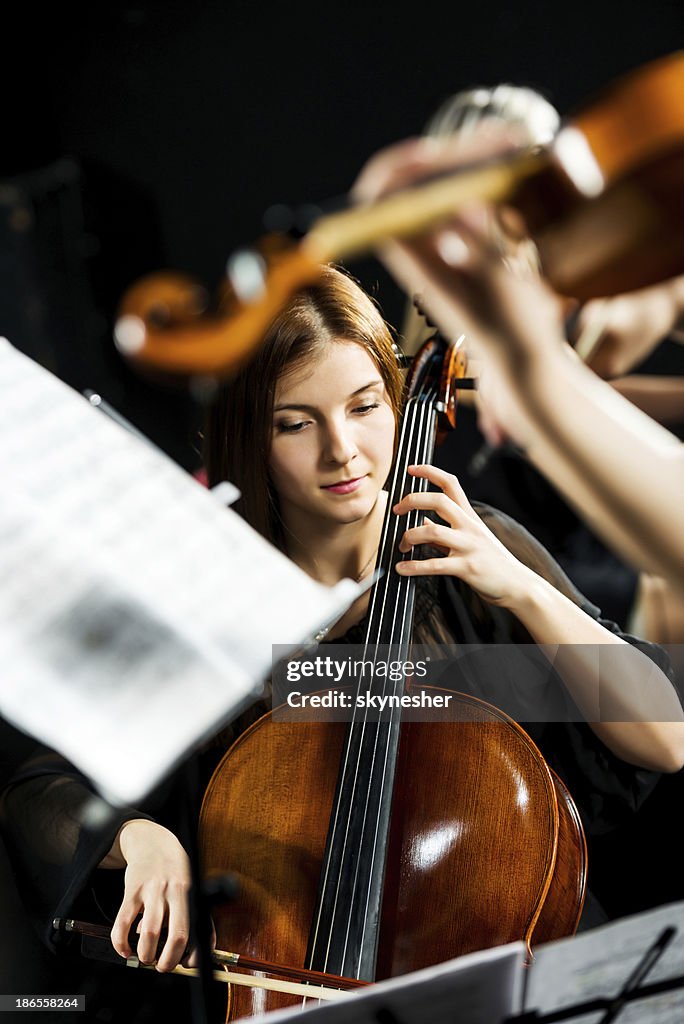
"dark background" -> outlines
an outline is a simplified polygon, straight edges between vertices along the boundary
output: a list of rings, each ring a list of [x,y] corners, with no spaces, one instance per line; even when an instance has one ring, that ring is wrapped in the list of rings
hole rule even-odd
[[[260,238],[263,212],[272,204],[323,200],[346,192],[366,159],[379,147],[420,131],[439,103],[459,89],[504,81],[536,87],[566,115],[614,76],[681,46],[684,26],[681,0],[562,3],[519,2],[312,4],[196,1],[192,3],[91,4],[87,12],[68,4],[39,9],[30,4],[3,14],[3,111],[0,156],[0,332],[78,389],[92,386],[188,470],[198,469],[197,432],[202,413],[183,389],[146,380],[123,363],[110,340],[115,311],[125,288],[145,273],[167,267],[188,271],[214,290],[231,251]],[[679,852],[668,839],[667,810],[681,801],[681,780],[667,780],[663,798],[647,820],[606,847],[599,864],[609,905],[613,876],[614,914],[683,895]],[[401,322],[405,300],[375,261],[368,259],[350,266],[397,327]],[[25,950],[7,935],[18,978],[30,988],[44,972],[43,956],[27,938]]]
[[[183,392],[161,388],[123,366],[110,341],[114,312],[125,288],[143,274],[166,266],[189,271],[214,290],[231,250],[259,239],[264,211],[273,203],[321,200],[345,193],[369,154],[387,143],[420,131],[438,104],[458,89],[503,81],[535,86],[566,115],[614,76],[680,45],[684,21],[680,0],[559,3],[398,4],[385,2],[330,4],[195,1],[92,4],[85,12],[72,5],[37,10],[29,4],[6,17],[3,143],[0,162],[0,331],[78,388],[94,387],[183,465],[194,470],[199,461],[193,447],[200,414]],[[401,323],[404,301],[377,263],[369,259],[350,267],[379,298],[390,322]]]

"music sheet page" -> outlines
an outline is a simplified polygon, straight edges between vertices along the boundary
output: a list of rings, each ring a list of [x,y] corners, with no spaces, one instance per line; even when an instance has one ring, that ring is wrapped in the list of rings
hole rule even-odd
[[[71,759],[112,802],[132,803],[149,790],[200,740],[235,715],[256,694],[271,667],[272,643],[295,648],[343,611],[361,591],[349,580],[327,589],[309,578],[207,490],[158,450],[118,425],[57,379],[0,338],[0,576],[0,711],[7,719]]]

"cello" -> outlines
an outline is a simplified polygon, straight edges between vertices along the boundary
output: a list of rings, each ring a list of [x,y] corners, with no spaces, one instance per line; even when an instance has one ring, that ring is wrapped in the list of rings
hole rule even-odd
[[[238,883],[239,899],[214,913],[218,948],[238,949],[248,957],[363,981],[399,975],[475,950],[522,938],[530,956],[533,944],[574,932],[581,912],[586,881],[586,847],[576,806],[523,729],[503,712],[473,696],[455,693],[447,711],[425,721],[404,719],[398,698],[381,717],[359,710],[345,723],[333,712],[324,720],[308,721],[305,714],[269,712],[241,735],[221,760],[206,790],[200,816],[200,851],[205,878],[230,873]],[[385,571],[373,590],[364,649],[366,658],[405,663],[410,653],[416,581],[393,572],[399,540],[420,514],[394,517],[390,509],[411,487],[422,488],[426,482],[407,475],[408,466],[430,460],[438,430],[454,424],[458,379],[464,372],[463,338],[454,346],[437,336],[427,341],[413,365],[380,547],[379,564]],[[288,997],[243,987],[230,993],[231,1020],[288,1004]],[[437,692],[412,679],[371,676],[378,695],[393,698]]]

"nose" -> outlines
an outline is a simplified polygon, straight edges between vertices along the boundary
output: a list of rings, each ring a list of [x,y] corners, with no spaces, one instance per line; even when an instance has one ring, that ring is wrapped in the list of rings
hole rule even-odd
[[[357,448],[353,433],[353,428],[345,420],[328,423],[326,430],[325,457],[326,461],[341,465],[349,463],[357,454]]]

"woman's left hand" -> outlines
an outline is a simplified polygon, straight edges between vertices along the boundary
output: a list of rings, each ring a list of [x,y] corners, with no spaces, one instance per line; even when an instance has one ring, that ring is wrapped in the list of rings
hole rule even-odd
[[[513,556],[486,526],[474,510],[455,476],[431,465],[409,466],[410,475],[423,478],[440,488],[440,491],[415,492],[405,496],[393,509],[396,514],[403,515],[417,509],[434,512],[449,525],[441,525],[425,517],[422,525],[406,530],[399,545],[400,550],[405,553],[415,546],[425,544],[444,549],[445,556],[399,562],[396,566],[398,572],[405,576],[428,575],[450,575],[462,579],[487,602],[509,608],[515,607],[529,585],[529,577],[535,575]]]

